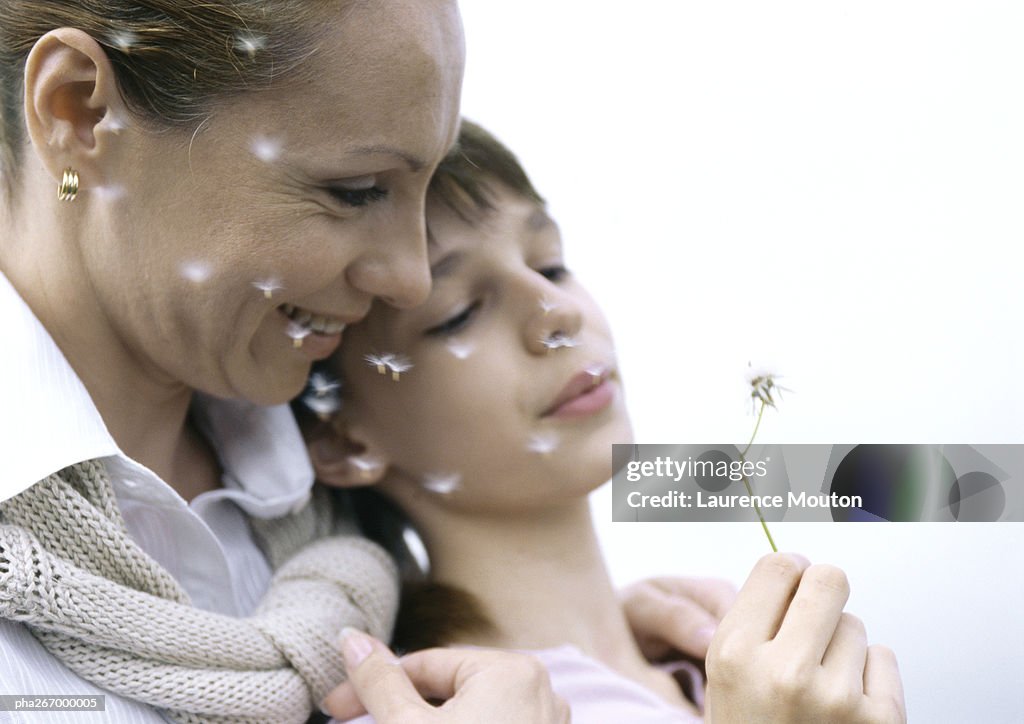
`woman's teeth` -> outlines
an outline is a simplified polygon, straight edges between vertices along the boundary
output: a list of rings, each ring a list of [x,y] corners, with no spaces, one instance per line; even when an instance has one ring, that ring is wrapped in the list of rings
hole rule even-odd
[[[280,306],[281,311],[290,319],[296,323],[305,327],[316,333],[330,335],[339,333],[346,327],[345,322],[333,317],[315,314],[300,307],[287,303]]]

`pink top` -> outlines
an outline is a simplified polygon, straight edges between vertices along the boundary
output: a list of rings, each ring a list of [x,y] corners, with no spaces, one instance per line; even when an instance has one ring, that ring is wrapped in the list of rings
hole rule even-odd
[[[534,655],[547,666],[554,691],[571,706],[573,724],[700,724],[704,719],[666,702],[645,687],[615,672],[599,662],[585,655],[574,646],[567,645],[549,649],[524,652]],[[688,662],[676,662],[662,667],[674,676],[698,710],[703,710],[703,679],[698,669]],[[351,720],[351,724],[371,724],[375,721],[370,715]]]

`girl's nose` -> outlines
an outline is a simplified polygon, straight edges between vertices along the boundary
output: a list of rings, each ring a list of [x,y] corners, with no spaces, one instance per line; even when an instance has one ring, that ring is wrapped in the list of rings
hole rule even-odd
[[[544,297],[538,297],[535,303],[537,308],[529,315],[524,327],[524,341],[530,351],[535,354],[544,354],[557,348],[575,346],[576,340],[582,327],[583,316],[579,306],[574,299],[560,291],[556,294],[550,294]]]

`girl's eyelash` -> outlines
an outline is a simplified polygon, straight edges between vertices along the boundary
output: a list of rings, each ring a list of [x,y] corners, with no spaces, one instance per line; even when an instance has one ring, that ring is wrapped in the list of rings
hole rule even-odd
[[[556,282],[560,281],[569,275],[570,271],[563,265],[556,265],[552,266],[546,267],[537,270],[540,274],[552,282]]]
[[[376,186],[355,189],[340,187],[332,187],[328,189],[329,193],[344,204],[353,207],[361,207],[386,198],[388,194],[388,190]]]
[[[443,336],[455,333],[465,327],[480,306],[480,302],[474,302],[458,313],[439,324],[427,330],[425,334],[429,336]]]

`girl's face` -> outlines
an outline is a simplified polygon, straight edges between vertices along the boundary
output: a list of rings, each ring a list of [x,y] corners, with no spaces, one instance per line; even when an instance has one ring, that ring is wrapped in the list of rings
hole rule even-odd
[[[346,428],[353,440],[388,462],[394,473],[385,485],[388,492],[435,496],[441,504],[465,510],[500,512],[535,509],[562,500],[575,499],[607,480],[611,473],[611,444],[631,441],[631,431],[618,374],[610,331],[598,306],[564,265],[559,230],[543,209],[496,183],[496,208],[471,226],[441,202],[427,199],[433,290],[424,306],[403,312],[376,305],[365,322],[351,329],[338,356],[346,394],[337,424]],[[395,380],[385,358],[384,375],[376,368],[380,356],[392,354],[412,364]]]
[[[191,137],[150,132],[130,122],[118,134],[123,152],[99,205],[97,242],[82,250],[104,316],[150,376],[218,395],[281,404],[300,391],[313,361],[330,355],[340,340],[342,326],[362,319],[376,296],[402,307],[422,302],[429,289],[423,202],[429,177],[456,135],[463,62],[461,27],[455,3],[448,0],[395,0],[385,3],[356,3],[324,37],[306,64],[305,80],[294,80],[273,91],[245,93],[214,110]]]

